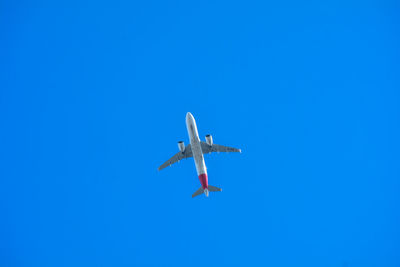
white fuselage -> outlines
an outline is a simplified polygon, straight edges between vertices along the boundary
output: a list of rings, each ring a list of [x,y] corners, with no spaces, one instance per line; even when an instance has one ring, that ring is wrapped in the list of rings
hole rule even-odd
[[[186,116],[186,123],[190,141],[193,156],[195,163],[196,169],[199,176],[203,174],[207,174],[207,170],[205,164],[204,158],[201,147],[200,141],[196,124],[195,120],[193,116],[189,111]]]

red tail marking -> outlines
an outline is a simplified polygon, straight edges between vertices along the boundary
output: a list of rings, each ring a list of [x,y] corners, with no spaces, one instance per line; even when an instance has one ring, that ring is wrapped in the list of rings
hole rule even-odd
[[[203,189],[208,189],[208,178],[206,173],[199,175],[199,179],[202,185]]]

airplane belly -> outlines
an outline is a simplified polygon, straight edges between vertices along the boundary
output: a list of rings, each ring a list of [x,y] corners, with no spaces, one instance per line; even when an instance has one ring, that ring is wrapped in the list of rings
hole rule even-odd
[[[198,134],[197,127],[195,121],[193,117],[190,113],[188,113],[186,122],[187,124],[187,128],[190,140],[192,153],[195,163],[197,173],[199,177],[200,182],[204,190],[208,190],[208,180],[206,167],[205,165],[203,153],[201,147],[200,140]],[[209,191],[204,191],[207,192]]]
[[[193,157],[195,162],[197,173],[198,175],[205,174],[207,173],[205,165],[204,157],[202,152],[199,140],[193,140],[192,145],[192,149]]]

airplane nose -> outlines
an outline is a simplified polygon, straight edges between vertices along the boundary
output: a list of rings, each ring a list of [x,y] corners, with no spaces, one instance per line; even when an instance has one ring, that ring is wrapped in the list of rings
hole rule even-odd
[[[186,121],[193,120],[193,117],[191,113],[189,112],[187,112],[186,117]]]

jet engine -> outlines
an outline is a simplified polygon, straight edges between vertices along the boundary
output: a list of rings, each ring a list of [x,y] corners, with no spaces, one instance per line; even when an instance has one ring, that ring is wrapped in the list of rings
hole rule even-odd
[[[179,150],[182,152],[184,152],[185,148],[184,142],[183,141],[179,141],[178,144]]]
[[[206,143],[211,146],[213,145],[213,141],[212,136],[208,134],[207,136],[206,134]]]

